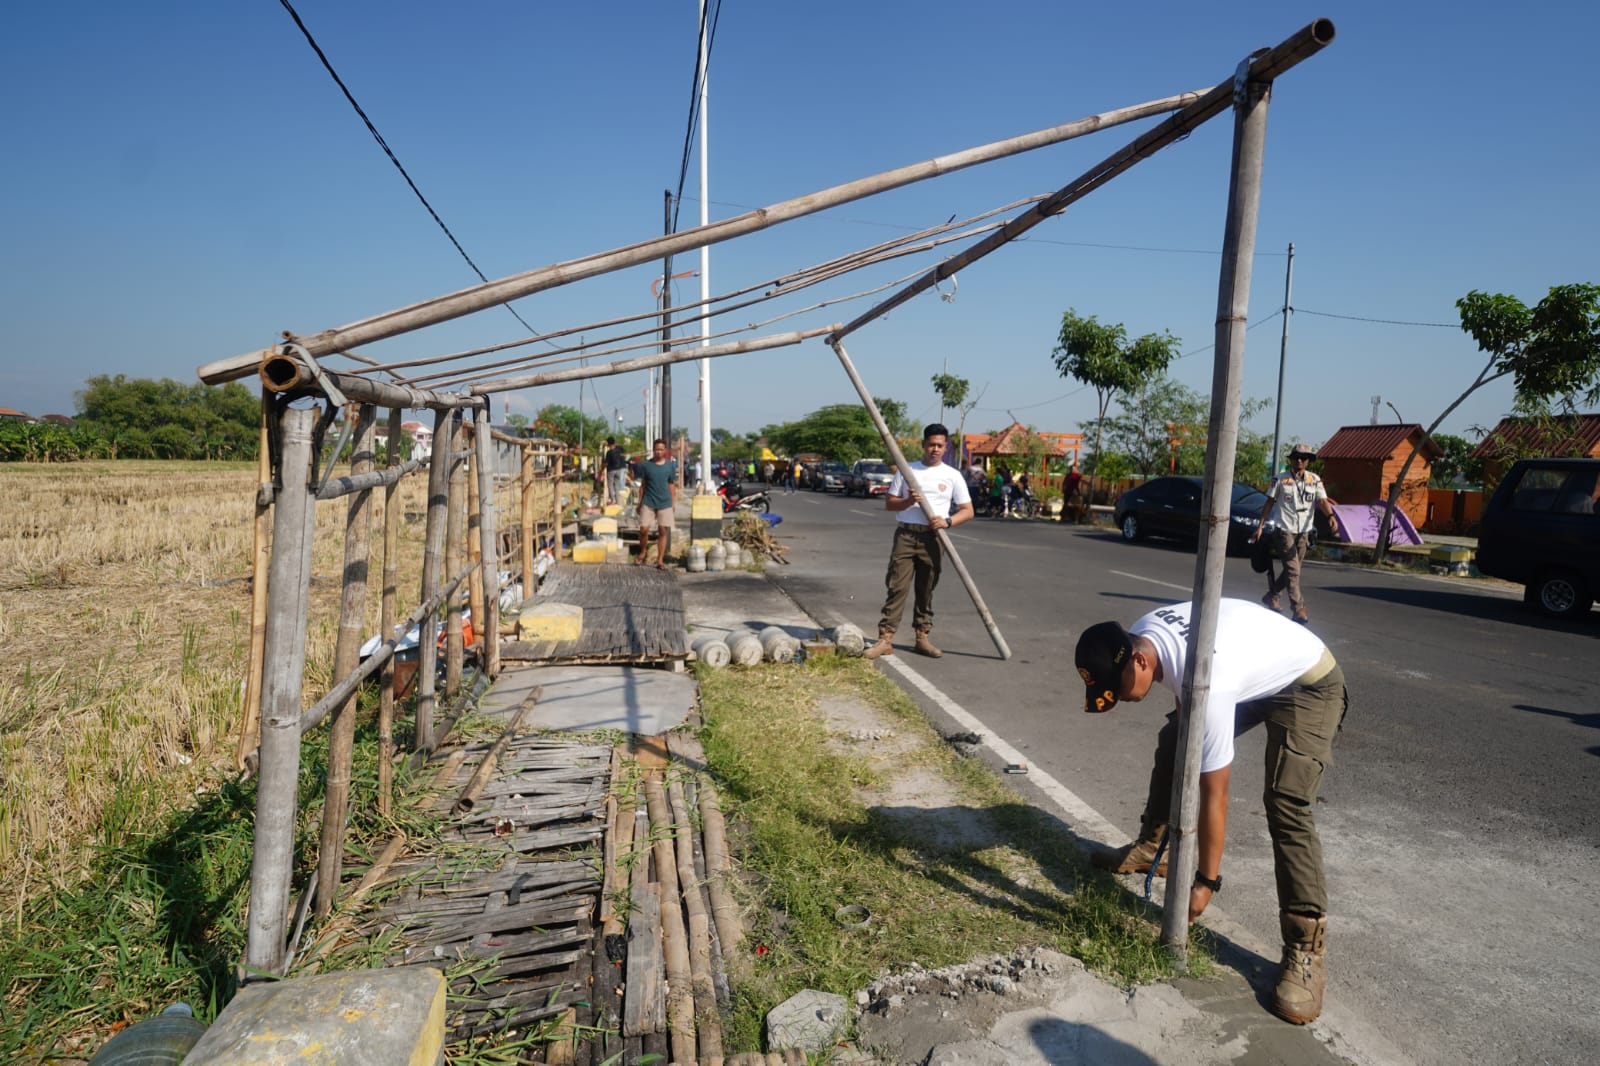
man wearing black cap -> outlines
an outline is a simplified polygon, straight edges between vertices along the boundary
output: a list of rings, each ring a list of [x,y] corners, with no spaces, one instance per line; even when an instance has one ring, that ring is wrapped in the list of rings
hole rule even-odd
[[[1316,510],[1321,509],[1328,517],[1332,531],[1338,532],[1338,519],[1320,476],[1307,468],[1316,454],[1304,444],[1295,443],[1289,453],[1289,471],[1278,476],[1271,488],[1253,539],[1269,536],[1268,590],[1261,601],[1274,612],[1280,609],[1279,592],[1287,590],[1294,620],[1304,625],[1308,620],[1300,584],[1301,565],[1309,546]],[[1275,575],[1271,560],[1281,563],[1281,573]],[[1270,525],[1271,533],[1263,533]]]
[[[1229,782],[1235,737],[1263,722],[1267,729],[1265,807],[1273,848],[1284,955],[1272,1003],[1273,1013],[1299,1025],[1315,1020],[1322,1008],[1327,907],[1326,879],[1313,812],[1322,775],[1348,703],[1342,671],[1324,644],[1306,629],[1249,601],[1222,599],[1213,654],[1210,698],[1202,728],[1198,829],[1198,867],[1189,900],[1189,921],[1195,921],[1221,887],[1221,861],[1225,839]],[[1118,703],[1142,701],[1158,682],[1179,700],[1159,734],[1139,840],[1118,850],[1093,856],[1094,865],[1124,873],[1149,871],[1164,838],[1169,815],[1192,603],[1182,603],[1154,610],[1126,629],[1116,622],[1102,622],[1084,631],[1076,647],[1076,666],[1086,685],[1086,712],[1106,712]]]

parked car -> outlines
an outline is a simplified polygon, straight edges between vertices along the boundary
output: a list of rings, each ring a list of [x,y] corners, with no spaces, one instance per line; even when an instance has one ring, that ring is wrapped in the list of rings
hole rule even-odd
[[[1556,617],[1579,617],[1589,610],[1600,587],[1600,497],[1600,459],[1528,459],[1515,462],[1489,500],[1481,516],[1476,562],[1481,573],[1524,584],[1526,603]]]
[[[863,459],[858,461],[852,466],[847,483],[847,494],[867,497],[887,494],[889,487],[893,480],[894,469],[882,460]]]
[[[1203,483],[1200,477],[1171,476],[1156,478],[1123,493],[1114,504],[1114,517],[1125,541],[1132,542],[1148,536],[1163,536],[1191,540],[1198,540]],[[1267,496],[1251,486],[1235,482],[1232,489],[1228,551],[1239,554],[1246,553],[1267,502]]]
[[[828,461],[817,464],[812,473],[809,486],[812,491],[846,492],[849,470],[842,462]]]

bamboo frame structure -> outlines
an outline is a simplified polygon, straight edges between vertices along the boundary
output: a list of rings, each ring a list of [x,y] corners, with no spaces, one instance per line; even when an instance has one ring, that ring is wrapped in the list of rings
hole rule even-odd
[[[267,975],[283,971],[300,745],[304,733],[329,719],[330,760],[319,872],[309,895],[320,914],[335,905],[350,787],[349,739],[355,690],[381,670],[379,808],[392,805],[395,713],[394,648],[410,623],[420,627],[413,766],[435,747],[437,616],[445,609],[446,693],[459,692],[463,673],[460,619],[463,580],[471,581],[481,669],[473,688],[499,672],[499,574],[503,564],[521,569],[524,593],[531,596],[544,516],[533,491],[536,482],[550,480],[549,535],[557,559],[564,555],[563,454],[492,431],[486,397],[494,393],[622,374],[678,362],[763,352],[826,336],[904,476],[910,468],[843,346],[844,339],[958,271],[986,257],[1232,106],[1235,112],[1235,143],[1220,292],[1205,509],[1207,529],[1196,564],[1197,609],[1183,703],[1201,709],[1209,696],[1209,657],[1197,652],[1213,643],[1225,517],[1218,515],[1231,468],[1268,96],[1273,79],[1332,42],[1333,23],[1319,19],[1239,65],[1234,77],[1213,87],[1123,108],[862,178],[725,220],[503,278],[307,336],[286,333],[281,344],[199,367],[200,380],[215,384],[257,374],[263,387],[263,456],[257,496],[251,663],[242,709],[239,757],[243,764],[258,714],[260,779],[245,967]],[[399,363],[385,364],[352,349],[562,285],[732,239],[864,197],[1142,118],[1166,115],[1161,121],[1048,196],[1015,200],[1002,210],[1020,214],[957,234],[941,227],[778,276],[763,294],[701,313],[710,318],[902,255],[929,253],[956,239],[976,242],[919,273],[850,321],[694,346],[629,357],[630,345],[603,348],[610,361],[552,370],[553,353],[494,364],[502,376],[485,380],[485,366],[390,381]],[[712,968],[705,964],[715,942],[737,964],[742,933],[724,882],[728,856],[710,785],[696,788],[707,831],[703,855],[682,844],[693,796],[648,774],[642,798],[657,829],[654,847],[668,977],[672,1059],[703,1057],[718,1057]],[[302,712],[314,503],[349,496],[339,628],[332,686],[313,707]],[[396,626],[398,487],[424,460],[399,461],[402,409],[431,409],[435,423],[418,609]],[[1178,833],[1163,939],[1181,961],[1186,942],[1186,902],[1175,897],[1194,870],[1195,776],[1181,769],[1171,819]],[[384,488],[382,641],[376,653],[356,666],[370,552],[371,492]],[[316,454],[321,432],[306,397],[345,407],[346,424],[357,426],[351,473],[317,485]],[[519,445],[518,493],[505,515],[521,538],[502,552],[500,499],[492,441]],[[1011,652],[948,537],[938,536],[1003,658]],[[371,468],[373,413],[370,405],[389,407],[389,455],[383,470]],[[354,373],[320,365],[333,354],[364,364]],[[724,331],[751,335],[793,312]],[[457,472],[467,431],[473,436],[465,472]],[[543,453],[553,460],[541,476],[534,460]],[[451,356],[405,361],[405,366],[440,362]],[[1186,769],[1197,739],[1185,736]],[[888,285],[846,298],[874,296]]]

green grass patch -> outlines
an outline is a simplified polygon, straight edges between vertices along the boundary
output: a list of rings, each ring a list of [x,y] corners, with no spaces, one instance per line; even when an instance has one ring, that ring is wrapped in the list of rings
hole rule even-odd
[[[879,975],[916,963],[931,968],[1025,947],[1047,946],[1073,955],[1112,980],[1129,985],[1174,976],[1159,940],[1159,917],[1106,876],[1088,867],[1056,818],[1019,800],[989,768],[954,755],[911,701],[867,662],[826,657],[805,665],[700,672],[705,747],[757,898],[749,944],[756,957],[753,977],[738,988],[726,1035],[729,1048],[759,1048],[765,1012],[805,987],[849,995]],[[951,804],[986,827],[983,843],[952,845],[906,819],[889,817],[857,800],[857,788],[872,786],[881,772],[830,744],[818,703],[831,696],[857,699],[894,717],[896,731],[923,741],[903,761],[939,773],[951,783]],[[863,904],[874,916],[867,930],[847,930],[833,917],[838,907]],[[1208,973],[1211,957],[1203,942],[1190,952],[1190,973]]]

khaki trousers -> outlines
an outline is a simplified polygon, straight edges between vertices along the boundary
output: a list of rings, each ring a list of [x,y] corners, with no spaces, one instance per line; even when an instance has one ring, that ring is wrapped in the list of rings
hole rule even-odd
[[[1264,722],[1267,730],[1265,786],[1263,800],[1273,847],[1279,910],[1321,916],[1327,914],[1328,900],[1321,844],[1314,822],[1313,811],[1323,772],[1332,761],[1333,743],[1349,704],[1342,670],[1336,665],[1324,676],[1310,685],[1294,684],[1271,696],[1237,706],[1235,737]],[[1173,711],[1160,732],[1141,829],[1141,839],[1155,839],[1171,816],[1171,789],[1179,735],[1177,715]]]
[[[1288,538],[1290,549],[1284,559],[1270,559],[1267,574],[1269,594],[1275,596],[1281,591],[1287,590],[1292,610],[1304,611],[1304,602],[1301,590],[1300,581],[1302,563],[1309,547],[1310,537],[1309,533],[1295,534],[1279,533],[1274,535]],[[1275,573],[1274,564],[1281,568],[1281,573]]]
[[[939,579],[942,562],[942,553],[935,531],[926,526],[897,523],[885,580],[887,595],[880,620],[880,633],[898,631],[908,596],[914,592],[913,626],[917,631],[930,630],[933,622],[933,593]]]

